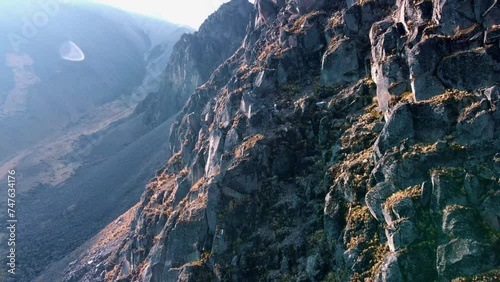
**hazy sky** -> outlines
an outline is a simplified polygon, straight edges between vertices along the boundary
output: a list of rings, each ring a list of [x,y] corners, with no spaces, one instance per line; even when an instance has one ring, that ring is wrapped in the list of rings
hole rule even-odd
[[[105,4],[126,10],[142,14],[167,20],[174,23],[190,26],[197,29],[209,15],[219,8],[224,3],[231,0],[0,0],[0,19],[7,17],[18,8],[22,6],[38,10],[40,6],[49,5],[57,2],[62,3],[95,2]],[[248,0],[253,3],[255,0]]]
[[[187,25],[197,29],[205,19],[223,3],[230,1],[228,0],[94,0],[94,1],[110,5],[139,13],[162,18],[178,24]]]

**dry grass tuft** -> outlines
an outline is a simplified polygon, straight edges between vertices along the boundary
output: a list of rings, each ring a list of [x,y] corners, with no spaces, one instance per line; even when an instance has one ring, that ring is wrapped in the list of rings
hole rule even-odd
[[[254,147],[257,142],[262,140],[265,138],[264,135],[260,134],[256,134],[256,135],[251,136],[235,149],[235,153],[234,151],[235,158],[241,158],[245,155],[247,151]]]

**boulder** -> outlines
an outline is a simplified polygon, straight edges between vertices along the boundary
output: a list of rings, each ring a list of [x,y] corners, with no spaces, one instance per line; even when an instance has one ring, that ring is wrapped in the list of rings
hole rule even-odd
[[[395,221],[405,218],[410,219],[415,216],[415,208],[412,199],[409,197],[403,197],[400,199],[394,200],[389,203],[390,200],[386,201],[384,205],[382,210],[383,214],[386,224],[391,225]]]
[[[484,95],[488,100],[490,103],[495,104],[499,102],[500,100],[500,86],[496,85],[495,85],[484,90]]]
[[[205,264],[201,264],[193,263],[182,267],[182,268],[177,279],[178,282],[188,282],[205,281],[209,281],[211,277],[210,269]]]
[[[442,140],[450,129],[451,123],[455,118],[453,111],[453,106],[443,103],[427,103],[425,104],[417,104],[412,107],[413,118],[413,128],[415,133],[414,135],[416,142],[434,143],[439,140]]]
[[[432,1],[404,0],[398,0],[398,5],[400,9],[399,14],[399,20],[405,23],[406,26],[410,26],[421,25],[426,23],[432,19],[433,13],[433,5]]]
[[[225,139],[224,146],[224,150],[225,152],[233,150],[240,142],[240,137],[236,129],[235,128],[231,128],[228,132]]]
[[[332,122],[330,117],[325,117],[320,120],[320,122],[318,136],[318,141],[320,145],[324,145],[328,144],[330,131],[332,127]]]
[[[485,199],[482,205],[482,215],[486,223],[487,223],[493,228],[496,230],[500,230],[500,191],[496,191],[493,195],[490,196]]]
[[[340,236],[343,224],[342,223],[343,218],[341,212],[341,201],[330,192],[327,195],[325,199],[324,220],[323,224],[327,241],[329,247],[333,249],[334,243],[338,238]]]
[[[493,119],[491,114],[486,110],[482,110],[475,116],[468,119],[459,121],[456,128],[458,133],[458,137],[456,141],[462,144],[474,144],[486,140],[491,140],[494,138],[495,128],[495,123]]]
[[[258,26],[264,25],[268,25],[272,24],[272,23],[276,17],[277,16],[278,8],[275,3],[271,0],[260,0],[256,2],[257,14],[255,24]]]
[[[367,193],[365,197],[365,202],[369,209],[371,214],[379,221],[384,220],[382,209],[382,205],[388,197],[389,197],[394,193],[398,191],[398,190],[392,183],[388,182],[384,182],[378,184],[374,187],[370,189]]]
[[[409,70],[406,58],[401,54],[406,40],[404,36],[404,28],[399,24],[392,24],[392,26],[388,26],[391,22],[384,21],[374,24],[370,32],[370,38],[372,46],[371,54],[373,61],[371,68],[371,72],[372,78],[377,85],[377,96],[379,101],[379,105],[383,111],[387,111],[389,101],[393,95],[400,95],[410,89]]]
[[[478,215],[470,208],[465,207],[461,206],[448,206],[443,212],[442,228],[442,232],[450,237],[455,238],[459,238],[466,239],[464,238],[475,239],[480,239],[482,230],[480,226],[479,227],[477,223]]]
[[[325,46],[323,40],[322,31],[319,30],[319,26],[317,25],[313,25],[313,26],[307,29],[301,37],[303,43],[302,44],[306,53],[312,53],[317,52],[323,48]]]
[[[321,278],[323,278],[325,274],[325,266],[326,266],[325,262],[321,256],[320,253],[315,253],[317,254],[308,257],[307,259],[306,268],[306,272],[308,276],[311,281],[321,281]]]
[[[496,25],[485,31],[484,40],[484,44],[492,44],[496,42],[500,39],[500,25]]]
[[[384,260],[379,268],[375,277],[374,282],[396,282],[403,281],[403,277],[400,268],[398,264],[398,259],[397,254],[391,253],[384,258]]]
[[[271,167],[272,175],[278,176],[280,178],[286,179],[286,178],[291,176],[294,172],[294,164],[296,163],[294,159],[295,159],[293,154],[288,150],[284,148],[281,148],[276,154],[276,155],[273,160],[272,163]]]
[[[343,253],[343,260],[345,265],[347,269],[352,269],[352,268],[356,263],[358,256],[359,258],[360,253],[359,249],[355,248],[350,248]]]
[[[254,87],[258,89],[258,90],[262,92],[274,90],[276,87],[276,71],[272,70],[264,70],[260,72],[259,72],[254,81]]]
[[[437,260],[436,264],[438,273],[442,280],[450,280],[453,278],[479,273],[488,268],[491,267],[494,262],[494,254],[489,247],[471,239],[453,239],[448,243],[441,245],[437,248]]]
[[[462,90],[471,91],[480,88],[491,86],[500,83],[500,53],[497,49],[499,48],[492,46],[488,48],[481,48],[468,51],[454,53],[443,58],[437,68],[437,75],[446,88],[452,88]]]
[[[408,197],[404,197],[396,201],[392,204],[392,210],[394,214],[395,214],[397,219],[407,218],[408,219],[412,219],[415,215],[415,208],[412,199]]]
[[[259,177],[258,176],[260,171],[258,166],[247,161],[244,165],[240,165],[236,167],[230,167],[226,172],[224,179],[224,184],[229,188],[243,194],[248,194],[256,190],[260,185]]]
[[[401,142],[405,139],[409,138],[413,138],[415,134],[413,127],[413,116],[409,106],[410,105],[406,104],[396,108],[389,118],[382,131],[378,139],[376,140],[374,148],[374,155],[376,159],[380,159],[384,154],[388,150],[395,146],[399,146]]]
[[[220,166],[220,158],[221,152],[224,146],[223,133],[219,130],[215,130],[210,134],[209,141],[209,151],[207,161],[205,167],[205,173],[207,176],[216,174]]]
[[[400,56],[393,56],[387,57],[382,61],[372,65],[372,76],[377,86],[377,96],[379,100],[379,105],[383,111],[389,110],[389,102],[392,97],[401,95],[410,89],[409,72],[408,66],[406,60]]]
[[[470,26],[476,22],[476,17],[474,11],[474,0],[433,0],[434,11],[433,14],[433,21],[439,24],[439,30],[442,34],[449,35],[453,35],[457,29],[464,29]]]
[[[385,232],[387,239],[387,243],[391,251],[394,252],[406,247],[416,240],[418,236],[418,231],[416,227],[413,222],[409,220],[404,219],[394,222],[386,228]]]
[[[358,71],[359,67],[358,51],[354,40],[345,39],[341,39],[330,45],[328,51],[323,56],[321,70],[321,80],[324,85],[336,85],[353,82],[359,80],[359,75]]]
[[[431,208],[436,211],[442,210],[449,205],[466,205],[467,201],[464,189],[463,182],[460,180],[464,177],[462,172],[453,168],[452,170],[438,171],[433,173],[431,177],[433,191],[431,199]]]
[[[478,206],[480,203],[480,198],[484,190],[477,177],[471,174],[467,173],[464,180],[464,187],[467,195],[467,199],[469,203],[470,203],[474,206]]]
[[[441,37],[435,36],[431,36],[426,38],[421,41],[411,49],[408,55],[408,61],[410,69],[410,73],[413,78],[424,75],[432,75],[436,69],[437,66],[444,56],[449,53],[450,46],[449,48],[450,43],[448,39]]]
[[[414,92],[415,100],[418,101],[426,100],[428,99],[445,92],[445,88],[442,84],[440,80],[436,77],[432,75],[421,75],[413,78],[411,84],[413,94]]]
[[[191,187],[191,183],[188,178],[184,177],[178,177],[180,178],[176,179],[176,183],[174,187],[174,202],[172,202],[176,205],[181,201],[182,201],[187,194],[188,194]]]
[[[421,197],[421,203],[423,206],[427,206],[430,202],[432,195],[432,183],[428,181],[426,181],[421,184],[421,192],[422,190]]]
[[[439,63],[445,55],[449,53],[449,40],[445,38],[434,36],[432,36],[421,41],[412,48],[411,49],[408,54],[408,62],[410,71],[412,90],[417,101],[428,99],[444,92],[445,88],[439,80],[434,74]]]
[[[485,0],[483,1],[475,1],[477,5],[476,13],[476,17],[480,23],[481,22],[483,26],[488,27],[493,27],[499,25],[500,11],[500,6],[496,0]]]

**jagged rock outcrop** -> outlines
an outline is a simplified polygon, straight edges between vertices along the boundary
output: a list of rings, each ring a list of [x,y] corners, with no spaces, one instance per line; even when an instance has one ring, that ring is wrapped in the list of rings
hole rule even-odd
[[[499,227],[500,123],[498,73],[499,63],[499,38],[491,35],[498,28],[497,1],[283,1],[256,0],[257,13],[240,48],[213,73],[208,82],[192,94],[173,127],[170,142],[174,156],[145,190],[130,234],[107,264],[106,279],[125,281],[435,281],[497,280],[499,276]]]
[[[174,47],[168,63],[163,73],[159,90],[149,95],[137,108],[136,113],[144,113],[144,121],[152,127],[157,126],[178,112],[197,87],[206,82],[215,69],[231,55],[241,45],[248,23],[253,15],[253,6],[245,0],[231,1],[224,5],[204,22],[198,31],[192,34],[184,34]]]

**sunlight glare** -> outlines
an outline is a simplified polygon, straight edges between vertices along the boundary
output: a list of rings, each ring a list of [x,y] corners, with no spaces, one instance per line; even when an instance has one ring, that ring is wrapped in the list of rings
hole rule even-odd
[[[61,45],[60,50],[60,54],[62,59],[70,61],[77,62],[83,61],[85,60],[85,56],[83,52],[74,42],[70,41],[66,41]]]

